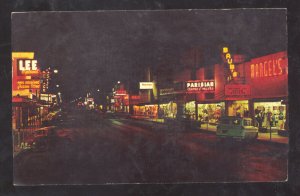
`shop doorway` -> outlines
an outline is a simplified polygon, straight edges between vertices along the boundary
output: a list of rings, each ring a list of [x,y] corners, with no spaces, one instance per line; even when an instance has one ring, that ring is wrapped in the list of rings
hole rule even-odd
[[[228,116],[232,116],[245,117],[250,117],[249,108],[249,101],[247,100],[239,100],[235,101],[229,101],[228,104]]]

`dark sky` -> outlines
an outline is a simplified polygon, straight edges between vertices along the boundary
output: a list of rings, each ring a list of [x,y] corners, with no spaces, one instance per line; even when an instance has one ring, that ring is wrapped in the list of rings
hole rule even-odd
[[[37,59],[43,68],[48,67],[55,67],[60,70],[58,79],[61,84],[63,95],[68,99],[84,95],[87,91],[99,89],[104,92],[110,90],[116,81],[129,81],[133,84],[142,79],[142,72],[146,66],[157,67],[164,61],[164,66],[168,66],[173,68],[181,66],[181,56],[195,46],[203,51],[203,61],[205,65],[209,65],[220,62],[220,51],[222,46],[227,45],[233,53],[244,54],[250,58],[260,56],[279,51],[286,50],[286,9],[239,9],[237,10],[215,10],[131,11],[66,12],[47,12],[13,13],[12,18],[12,51],[34,51]]]

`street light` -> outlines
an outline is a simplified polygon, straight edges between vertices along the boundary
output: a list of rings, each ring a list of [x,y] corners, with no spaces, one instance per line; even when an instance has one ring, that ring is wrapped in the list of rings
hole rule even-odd
[[[122,82],[118,81],[117,83],[120,84]]]
[[[57,71],[59,70],[55,69],[52,71],[56,74],[59,72]]]
[[[100,92],[100,89],[97,89],[98,92]]]
[[[57,83],[56,87],[58,88],[59,86]]]

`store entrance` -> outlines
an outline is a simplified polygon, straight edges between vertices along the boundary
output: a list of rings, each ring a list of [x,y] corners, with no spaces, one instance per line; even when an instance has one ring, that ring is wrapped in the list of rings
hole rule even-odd
[[[235,101],[229,101],[228,104],[228,116],[233,116],[246,117],[250,117],[249,108],[249,101],[247,100],[239,100]]]

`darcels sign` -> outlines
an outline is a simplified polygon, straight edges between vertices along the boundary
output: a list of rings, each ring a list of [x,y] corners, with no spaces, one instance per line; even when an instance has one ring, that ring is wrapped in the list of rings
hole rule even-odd
[[[280,52],[273,54],[254,59],[251,60],[250,68],[251,74],[251,78],[255,78],[272,77],[280,76],[286,74],[287,74],[288,68],[287,70],[288,65],[287,60],[287,54],[284,52]]]
[[[214,91],[215,89],[215,81],[213,80],[207,80],[203,81],[195,80],[193,81],[187,81],[186,84],[186,90],[189,92],[193,92],[210,91]]]

